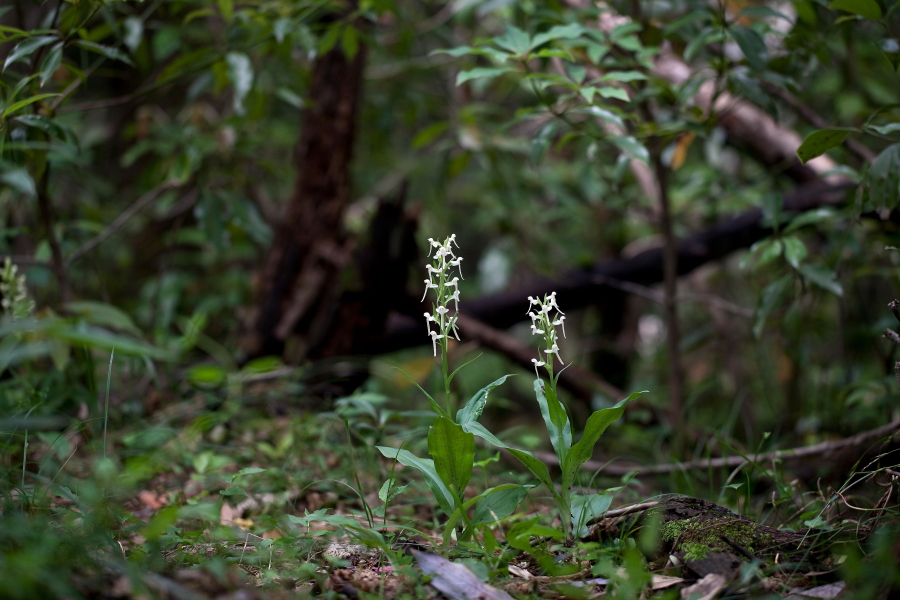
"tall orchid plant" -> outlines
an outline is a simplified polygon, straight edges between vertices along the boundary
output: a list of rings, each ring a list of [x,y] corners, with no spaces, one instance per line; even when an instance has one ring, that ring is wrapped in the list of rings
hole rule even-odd
[[[531,486],[507,484],[488,489],[472,498],[466,499],[465,492],[472,473],[475,451],[475,436],[512,454],[547,488],[559,508],[563,530],[560,537],[571,539],[586,532],[586,523],[606,510],[612,498],[607,494],[573,495],[572,491],[580,466],[590,458],[594,446],[609,425],[623,415],[625,403],[644,392],[634,393],[610,408],[594,412],[588,420],[580,440],[573,444],[572,427],[565,408],[556,395],[556,386],[561,370],[557,371],[555,361],[561,364],[556,327],[565,335],[565,315],[558,306],[555,291],[542,299],[530,297],[528,314],[532,320],[532,333],[542,337],[544,346],[541,357],[532,360],[536,374],[534,388],[543,418],[562,471],[562,481],[559,487],[552,480],[548,467],[528,451],[509,447],[478,422],[491,391],[506,381],[507,374],[480,390],[453,416],[450,383],[461,367],[449,372],[448,350],[450,337],[459,339],[456,326],[462,258],[454,255],[455,235],[450,235],[443,243],[429,239],[432,264],[428,265],[424,301],[431,289],[435,295],[431,311],[424,314],[435,357],[440,346],[446,406],[439,405],[428,392],[416,384],[429,400],[437,415],[428,433],[428,451],[433,459],[423,459],[406,450],[381,446],[377,449],[385,456],[422,472],[439,505],[449,517],[443,536],[448,543],[458,523],[462,522],[461,539],[469,538],[474,527],[494,522],[510,516]],[[541,366],[548,372],[550,385],[546,386],[538,370]],[[517,532],[519,536],[528,535],[525,530]],[[474,505],[474,513],[470,516],[469,511]]]

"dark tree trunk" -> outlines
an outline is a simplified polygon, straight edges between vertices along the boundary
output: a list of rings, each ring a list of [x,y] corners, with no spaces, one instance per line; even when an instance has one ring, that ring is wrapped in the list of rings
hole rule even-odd
[[[255,321],[248,347],[250,355],[283,355],[290,339],[289,355],[292,360],[304,360],[312,346],[319,344],[314,338],[330,330],[335,315],[334,304],[341,291],[337,287],[338,275],[352,255],[352,245],[342,228],[343,215],[351,194],[350,165],[364,63],[364,47],[350,59],[338,47],[319,57],[314,64],[310,92],[310,105],[303,119],[301,139],[296,154],[298,181],[282,221],[277,228],[271,250],[259,274]]]

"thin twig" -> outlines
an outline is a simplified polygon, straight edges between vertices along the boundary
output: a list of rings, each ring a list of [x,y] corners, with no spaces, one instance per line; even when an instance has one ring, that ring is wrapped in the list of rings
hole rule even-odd
[[[812,445],[791,449],[773,451],[752,456],[753,463],[766,462],[777,459],[784,460],[795,460],[813,456],[830,454],[844,449],[863,445],[875,439],[885,437],[894,437],[900,435],[900,418],[890,423],[840,440],[827,441]],[[630,464],[616,464],[590,460],[583,463],[583,469],[599,471],[606,475],[619,476],[638,471],[643,475],[658,474],[666,474],[674,472],[699,469],[732,468],[747,464],[752,460],[741,456],[733,456],[718,458],[697,460],[684,462],[645,466]],[[534,452],[534,456],[546,464],[558,465],[558,459],[554,453],[546,452]]]
[[[484,347],[500,352],[524,368],[531,370],[532,366],[531,359],[536,356],[537,351],[520,342],[508,334],[465,314],[457,313],[457,325],[463,337],[477,342]],[[593,372],[575,365],[571,365],[559,374],[559,385],[576,396],[590,400],[595,388],[610,398],[621,398],[626,394]]]
[[[665,304],[665,295],[651,287],[598,274],[591,276],[594,282],[645,298],[660,304]],[[746,318],[752,318],[755,314],[753,310],[731,302],[713,294],[678,294],[677,299],[678,303],[691,301],[711,304],[727,312]]]
[[[70,266],[76,260],[100,244],[117,231],[131,218],[147,205],[154,200],[163,192],[179,186],[179,182],[172,180],[160,184],[150,190],[140,197],[127,209],[123,212],[109,225],[97,235],[79,248],[68,257],[65,262],[66,266]]]

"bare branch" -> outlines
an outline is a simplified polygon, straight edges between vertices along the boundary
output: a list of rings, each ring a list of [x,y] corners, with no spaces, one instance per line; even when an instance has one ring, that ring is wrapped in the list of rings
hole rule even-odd
[[[754,455],[751,462],[760,463],[778,459],[787,461],[807,458],[811,456],[828,455],[844,449],[861,446],[879,438],[894,438],[900,435],[900,419],[896,419],[886,425],[839,440],[832,440],[808,446],[785,450],[779,450]],[[749,460],[741,456],[726,457],[647,466],[607,463],[591,460],[584,463],[584,468],[588,470],[601,471],[606,475],[619,476],[638,471],[643,475],[664,474],[686,470],[739,467],[749,463]],[[558,464],[558,458],[551,452],[534,452],[535,457],[548,464]]]
[[[143,208],[158,197],[164,191],[177,187],[179,185],[174,179],[160,184],[150,190],[140,197],[127,209],[123,212],[109,225],[97,235],[79,248],[64,261],[67,267],[79,258],[100,244],[118,230],[130,219]]]

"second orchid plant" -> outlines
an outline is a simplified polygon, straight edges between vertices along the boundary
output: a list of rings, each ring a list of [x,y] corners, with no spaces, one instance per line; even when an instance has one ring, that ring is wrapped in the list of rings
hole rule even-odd
[[[432,311],[424,313],[435,356],[440,347],[446,406],[442,406],[420,386],[437,415],[428,433],[428,451],[432,459],[420,458],[406,450],[382,446],[377,447],[384,456],[419,470],[424,476],[440,507],[449,517],[444,533],[445,542],[449,542],[461,521],[463,526],[457,536],[459,540],[470,537],[474,527],[503,519],[512,514],[531,486],[507,484],[488,489],[468,499],[465,494],[472,472],[475,454],[475,436],[512,454],[547,488],[558,507],[562,526],[560,537],[569,540],[585,534],[587,521],[605,512],[611,501],[611,495],[573,495],[572,491],[581,465],[590,458],[595,444],[608,426],[623,415],[625,404],[643,392],[634,393],[612,407],[594,412],[588,420],[580,440],[573,444],[572,427],[565,408],[556,395],[556,385],[561,371],[556,371],[555,360],[561,363],[556,327],[565,335],[564,316],[557,303],[555,291],[542,299],[529,297],[529,315],[532,320],[532,333],[542,337],[545,345],[540,358],[533,359],[536,375],[534,388],[539,406],[562,472],[562,481],[558,488],[551,477],[548,466],[527,451],[509,447],[478,422],[491,391],[505,381],[509,375],[505,375],[480,390],[453,416],[450,383],[460,369],[450,372],[448,358],[449,338],[458,338],[456,325],[462,257],[457,257],[452,250],[456,243],[454,234],[441,243],[429,238],[432,262],[428,267],[424,300],[430,290],[434,292]],[[508,533],[508,541],[527,538],[529,530],[518,527]],[[549,375],[549,385],[545,384],[537,370],[543,366]]]

